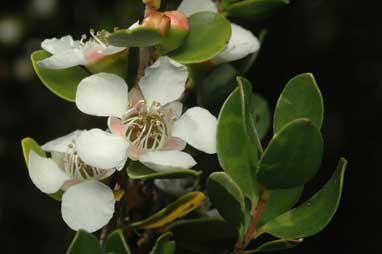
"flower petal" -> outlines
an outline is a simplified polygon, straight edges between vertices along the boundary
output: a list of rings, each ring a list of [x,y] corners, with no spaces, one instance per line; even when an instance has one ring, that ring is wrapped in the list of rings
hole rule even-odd
[[[158,188],[164,192],[177,196],[181,196],[189,192],[194,191],[197,189],[199,182],[197,178],[191,177],[187,177],[189,178],[171,179],[156,179],[155,178],[154,183]]]
[[[171,135],[182,139],[195,148],[202,151],[207,153],[212,154],[216,153],[216,135],[217,121],[216,117],[211,114],[208,110],[198,107],[194,107],[189,109],[181,116],[179,120],[175,121]]]
[[[112,55],[120,52],[126,49],[126,47],[121,47],[111,46],[112,45],[108,46],[100,51],[101,54],[104,55]]]
[[[87,164],[91,166],[103,169],[109,169],[116,168],[119,170],[123,167],[127,159],[127,153],[128,145],[127,141],[123,138],[101,130],[99,129],[93,129],[88,131],[83,131],[76,141],[76,149],[80,158]]]
[[[79,130],[78,130],[71,132],[71,133],[59,138],[53,140],[48,142],[42,146],[42,149],[49,152],[55,152],[64,153],[68,152],[69,145],[74,145],[77,138],[81,133],[83,131]]]
[[[169,137],[171,138],[168,138],[163,148],[161,149],[166,150],[180,150],[178,151],[184,150],[187,144],[185,141],[179,138],[173,137]]]
[[[209,11],[217,13],[218,11],[216,5],[213,1],[209,0],[183,0],[180,5],[179,4],[178,10],[185,14],[187,16],[189,16],[195,13],[205,11]]]
[[[48,52],[52,54],[56,54],[62,52],[66,50],[75,48],[79,48],[80,44],[80,42],[78,41],[74,41],[72,37],[73,36],[68,35],[64,36],[59,39],[55,38],[50,39],[46,39],[41,43],[41,47]]]
[[[196,161],[188,154],[184,152],[172,150],[170,151],[158,151],[146,152],[138,158],[146,166],[155,170],[161,171],[175,169],[187,169],[191,168],[196,165]]]
[[[188,72],[186,67],[174,61],[167,57],[160,57],[154,64],[146,69],[144,77],[140,80],[139,85],[142,91],[144,97],[148,105],[150,105],[154,102],[158,102],[163,105],[176,100],[180,98],[185,90],[185,86],[188,76]]]
[[[127,111],[128,103],[128,88],[126,82],[121,78],[115,74],[103,73],[97,73],[86,78],[81,81],[77,89],[76,98],[76,105],[81,111],[87,114],[99,116],[120,116]]]
[[[95,232],[107,224],[113,215],[115,202],[112,190],[104,184],[97,181],[91,180],[89,181],[85,181],[70,187],[64,194],[62,198],[62,202],[61,211],[63,219],[71,229],[76,230],[83,229],[89,232]]]
[[[53,160],[49,158],[45,158],[40,156],[33,151],[31,151],[29,157],[28,169],[29,175],[32,181],[36,187],[45,193],[50,194],[57,192],[61,187],[69,178],[58,166]]]
[[[168,117],[168,120],[173,120],[177,119],[181,116],[183,108],[183,104],[177,101],[175,101],[166,105],[160,109],[166,116],[167,119]]]
[[[108,124],[109,130],[110,130],[112,134],[114,134],[118,136],[124,136],[126,131],[125,126],[120,118],[116,117],[109,117],[108,120]]]
[[[260,43],[258,39],[248,30],[238,25],[231,23],[232,29],[232,33],[231,38],[225,50],[213,59],[213,62],[217,64],[222,63],[234,61],[238,60],[245,57],[250,54],[258,51],[260,47]]]
[[[135,106],[139,101],[143,100],[143,96],[141,92],[138,88],[134,87],[132,88],[131,88],[128,95],[129,103],[129,108],[131,108]]]
[[[68,49],[53,55],[45,59],[38,62],[38,64],[42,67],[52,69],[63,69],[76,66],[79,65],[85,65],[89,62],[88,61],[85,57],[82,50],[77,48],[72,48],[74,49]]]

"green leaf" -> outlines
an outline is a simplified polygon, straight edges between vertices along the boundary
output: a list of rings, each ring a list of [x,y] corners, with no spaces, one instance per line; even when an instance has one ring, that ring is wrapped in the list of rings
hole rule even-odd
[[[170,232],[168,232],[163,234],[157,239],[157,240],[150,254],[174,254],[175,252],[175,248],[176,244],[175,241],[169,239],[174,235]]]
[[[175,222],[169,226],[168,230],[174,233],[174,238],[177,244],[177,249],[181,248],[192,251],[199,251],[196,253],[215,253],[232,248],[235,242],[238,237],[237,232],[234,227],[220,218],[216,217],[203,217],[205,218],[190,219],[186,219]]]
[[[229,21],[221,15],[211,12],[199,12],[189,16],[190,32],[182,46],[169,54],[171,58],[180,63],[185,64],[197,63],[209,60],[224,50],[231,36],[231,25]]]
[[[226,221],[237,229],[239,233],[240,239],[243,240],[246,230],[246,212],[244,195],[240,189],[230,176],[223,172],[216,172],[211,174],[207,182],[207,187],[208,195],[212,203],[217,209],[222,216]]]
[[[295,205],[298,201],[302,194],[304,187],[302,186],[292,188],[288,189],[280,189],[270,190],[268,196],[264,210],[260,220],[258,224],[258,228],[259,227],[278,216],[287,211]]]
[[[154,46],[160,44],[163,38],[160,32],[153,28],[140,26],[140,27],[133,29],[122,29],[115,32],[109,35],[107,39],[109,43],[114,46],[123,47],[147,47]]]
[[[47,58],[51,56],[49,53],[43,50],[39,50],[32,53],[31,58],[34,69],[36,73],[44,85],[52,92],[59,97],[69,101],[74,102],[76,93],[77,87],[81,80],[85,78],[89,75],[82,67],[78,66],[65,69],[50,69],[39,66],[38,62]]]
[[[27,167],[28,167],[29,161],[29,155],[31,151],[33,151],[37,154],[42,157],[47,157],[47,156],[45,152],[35,140],[29,137],[22,139],[21,143],[23,152],[24,159]],[[58,201],[61,201],[62,196],[64,192],[61,190],[60,190],[55,193],[51,194],[49,194],[50,197]]]
[[[286,5],[289,4],[289,0],[245,0],[229,5],[227,5],[224,10],[225,14],[230,17],[247,17],[251,19],[256,21],[265,19],[269,17]]]
[[[338,208],[341,197],[345,170],[348,162],[342,157],[339,162],[336,170],[331,178],[322,189],[311,198],[300,206],[289,211],[277,217],[260,228],[259,233],[268,233],[280,238],[289,239],[296,239],[311,236],[321,231],[330,221]]]
[[[255,125],[260,139],[263,139],[267,134],[271,126],[271,112],[268,103],[264,98],[257,94],[254,94],[253,99],[254,109],[255,121]]]
[[[203,173],[201,172],[203,171],[197,171],[189,169],[181,169],[158,171],[153,170],[136,161],[130,161],[128,165],[127,170],[128,176],[132,179],[141,180],[164,179],[169,179],[182,178],[190,176],[194,176],[194,177],[198,176]]]
[[[142,221],[136,222],[130,225],[133,228],[141,228],[145,229],[156,228],[162,227],[171,222],[186,215],[192,211],[197,208],[205,201],[206,197],[202,192],[191,192],[186,194],[178,199],[174,202],[169,205],[165,208],[156,213],[152,216]]]
[[[93,235],[83,230],[79,230],[76,234],[69,247],[69,248],[66,253],[69,254],[90,254],[101,253],[101,247],[96,237]]]
[[[321,163],[323,151],[323,142],[321,134],[315,124],[308,119],[297,119],[287,125],[273,137],[265,151],[259,163],[257,174],[258,181],[270,189],[290,188],[302,185],[311,180],[318,170]]]
[[[297,245],[304,241],[303,240],[301,237],[301,239],[295,240],[290,240],[280,239],[267,242],[261,245],[256,249],[255,250],[245,251],[244,254],[258,253],[269,252],[281,251],[282,250],[293,248]]]
[[[232,92],[225,102],[221,110],[218,118],[217,133],[217,153],[220,164],[226,173],[232,177],[235,182],[239,185],[244,194],[252,200],[259,195],[259,186],[256,179],[256,170],[258,159],[257,149],[254,143],[250,141],[253,139],[248,135],[251,129],[248,125],[248,121],[253,121],[253,112],[247,109],[248,102],[243,101],[249,97],[244,95],[249,92],[240,81],[239,86]],[[250,113],[250,117],[246,115]]]
[[[323,99],[320,91],[312,74],[308,73],[301,74],[293,78],[287,83],[278,100],[275,111],[274,120],[274,132],[276,133],[282,129],[285,125],[294,120],[300,118],[308,118],[319,128],[321,128],[324,113],[323,103]]]
[[[110,253],[117,254],[131,254],[131,252],[126,242],[125,238],[121,229],[117,229],[110,233],[106,239],[103,247],[106,254]]]

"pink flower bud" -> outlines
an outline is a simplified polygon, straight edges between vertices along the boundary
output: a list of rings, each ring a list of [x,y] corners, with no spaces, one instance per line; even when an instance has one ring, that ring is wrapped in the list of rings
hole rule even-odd
[[[182,30],[187,31],[189,30],[189,23],[188,19],[182,12],[178,11],[167,11],[163,13],[170,18],[171,22],[171,26]]]

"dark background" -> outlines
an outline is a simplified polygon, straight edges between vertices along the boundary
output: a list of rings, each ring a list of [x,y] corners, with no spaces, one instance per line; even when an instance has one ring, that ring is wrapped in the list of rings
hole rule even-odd
[[[326,148],[323,165],[317,178],[307,186],[307,195],[313,194],[330,176],[340,156],[345,156],[349,161],[342,202],[336,215],[328,227],[316,236],[306,239],[300,247],[286,252],[291,254],[300,253],[310,254],[330,252],[337,253],[378,253],[377,245],[381,235],[379,228],[381,212],[378,208],[382,191],[377,183],[381,177],[379,158],[381,141],[380,122],[382,99],[382,21],[378,1],[328,0],[296,0],[277,15],[261,25],[242,22],[246,27],[257,29],[264,25],[270,30],[257,60],[247,77],[253,82],[255,91],[265,96],[273,107],[282,88],[291,77],[302,72],[313,72],[324,95],[325,105],[325,120],[323,130]],[[142,9],[136,4],[139,0],[110,1],[80,0],[51,1],[47,0],[15,1],[1,2],[0,22],[10,18],[19,22],[21,26],[20,36],[14,42],[4,43],[1,38],[8,33],[0,30],[0,239],[1,253],[63,253],[72,234],[67,228],[60,216],[60,204],[48,198],[32,185],[22,155],[20,141],[23,137],[30,136],[42,143],[76,129],[88,128],[101,121],[81,114],[74,105],[53,96],[36,78],[29,64],[29,54],[38,47],[41,39],[71,34],[78,38],[90,28],[111,28],[115,26],[124,27],[133,22]],[[53,2],[57,5],[49,12],[32,4],[41,3],[46,7]]]

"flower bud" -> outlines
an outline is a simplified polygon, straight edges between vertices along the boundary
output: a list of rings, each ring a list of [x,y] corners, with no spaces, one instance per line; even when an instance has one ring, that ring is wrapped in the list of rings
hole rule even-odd
[[[163,13],[153,10],[149,12],[149,13],[145,18],[142,25],[144,27],[148,27],[156,29],[164,36],[166,36],[168,33],[170,29],[170,18]]]
[[[143,0],[143,2],[145,5],[149,5],[148,6],[157,10],[160,8],[161,4],[161,0]]]

